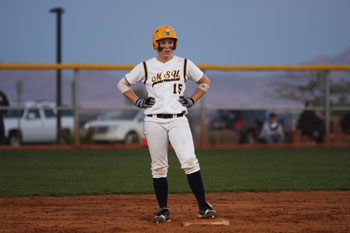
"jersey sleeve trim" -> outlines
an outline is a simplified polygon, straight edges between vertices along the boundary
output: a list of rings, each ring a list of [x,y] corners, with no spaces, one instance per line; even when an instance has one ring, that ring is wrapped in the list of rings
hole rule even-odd
[[[145,76],[144,83],[145,85],[148,79],[148,72],[146,63],[144,60],[143,65]]]
[[[185,57],[184,62],[183,72],[184,78],[184,82],[186,82],[187,78],[186,79],[187,71],[187,60]]]

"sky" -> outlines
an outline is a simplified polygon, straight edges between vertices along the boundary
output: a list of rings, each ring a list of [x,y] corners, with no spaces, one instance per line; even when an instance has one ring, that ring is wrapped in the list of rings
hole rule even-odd
[[[171,25],[178,35],[178,47],[174,55],[186,57],[198,64],[254,65],[277,64],[293,65],[312,60],[320,56],[334,56],[350,48],[350,0],[345,0],[175,0],[39,0],[0,0],[0,63],[56,63],[56,15],[49,12],[51,8],[62,7],[65,11],[62,17],[62,63],[115,64],[136,64],[157,55],[152,46],[152,33],[159,25]]]

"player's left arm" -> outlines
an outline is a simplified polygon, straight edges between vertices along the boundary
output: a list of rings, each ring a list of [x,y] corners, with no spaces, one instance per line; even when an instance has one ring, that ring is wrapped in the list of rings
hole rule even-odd
[[[196,102],[206,93],[210,86],[210,81],[206,75],[204,73],[202,77],[198,82],[197,80],[198,87],[194,92],[191,97],[187,97],[181,96],[179,98],[179,102],[184,106],[188,108],[192,107],[195,103]]]
[[[197,82],[198,86],[194,92],[191,97],[194,101],[195,102],[196,102],[206,93],[210,86],[210,81],[208,77],[204,74],[203,74],[202,78],[198,81]]]

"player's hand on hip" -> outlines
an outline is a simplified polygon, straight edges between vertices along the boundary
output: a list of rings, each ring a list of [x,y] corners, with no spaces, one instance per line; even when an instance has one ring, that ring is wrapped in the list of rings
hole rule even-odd
[[[193,99],[191,97],[187,97],[181,96],[179,98],[179,102],[184,106],[188,108],[192,107],[195,103]]]
[[[134,103],[137,107],[142,108],[148,108],[152,107],[155,103],[155,98],[153,97],[148,97],[144,99],[137,98],[139,99],[136,99]]]

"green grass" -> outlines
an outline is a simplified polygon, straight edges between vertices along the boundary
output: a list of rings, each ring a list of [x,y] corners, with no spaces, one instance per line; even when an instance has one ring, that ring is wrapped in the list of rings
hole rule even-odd
[[[153,193],[152,179],[150,169],[150,158],[147,150],[77,150],[67,151],[0,151],[0,196],[55,196],[72,195]],[[350,190],[350,150],[340,149],[319,150],[315,149],[303,150],[279,150],[200,150],[196,152],[199,159],[206,192],[281,191],[293,190],[298,191],[321,190]],[[190,193],[186,178],[173,151],[169,151],[169,162],[170,166],[168,175],[169,189],[170,193]]]

